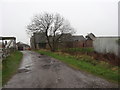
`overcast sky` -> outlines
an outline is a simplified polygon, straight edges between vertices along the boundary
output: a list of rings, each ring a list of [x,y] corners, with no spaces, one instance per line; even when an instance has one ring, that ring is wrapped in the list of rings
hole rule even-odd
[[[78,35],[87,35],[87,33],[93,33],[97,36],[117,36],[118,34],[118,1],[120,0],[0,0],[0,36],[15,36],[17,39],[17,41],[26,42],[24,43],[29,43],[29,38],[26,32],[26,25],[28,25],[35,14],[44,13],[42,12],[58,13],[70,21],[71,25],[75,28],[77,36]]]

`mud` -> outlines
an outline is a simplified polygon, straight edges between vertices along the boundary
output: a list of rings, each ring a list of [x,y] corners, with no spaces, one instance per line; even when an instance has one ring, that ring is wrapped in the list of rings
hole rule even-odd
[[[37,53],[30,51],[22,51],[23,55],[24,54],[22,62],[19,69],[18,68],[18,73],[12,77],[4,87],[5,88],[111,88],[118,87],[118,85],[114,83],[109,82],[103,79],[87,73],[85,72],[76,70],[69,67],[65,64],[57,60],[44,55],[41,55]]]

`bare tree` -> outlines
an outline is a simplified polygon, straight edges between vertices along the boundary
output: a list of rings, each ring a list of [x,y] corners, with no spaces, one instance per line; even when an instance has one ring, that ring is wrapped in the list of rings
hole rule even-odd
[[[70,26],[70,23],[61,16],[58,14],[53,14],[45,13],[43,14],[37,15],[33,18],[32,23],[27,26],[27,30],[28,28],[27,32],[33,33],[36,32],[36,33],[39,32],[44,32],[46,36],[48,44],[51,50],[51,51],[55,51],[56,50],[56,46],[57,42],[62,36],[63,34],[68,33],[72,33],[70,34],[74,33],[74,29]],[[52,39],[52,42],[49,40]]]

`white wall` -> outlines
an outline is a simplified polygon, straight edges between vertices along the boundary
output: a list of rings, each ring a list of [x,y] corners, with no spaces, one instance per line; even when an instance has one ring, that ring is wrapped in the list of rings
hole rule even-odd
[[[103,53],[112,53],[118,56],[118,47],[120,47],[117,41],[118,41],[118,37],[97,37],[93,42],[94,49],[96,52]],[[119,49],[120,51],[120,48]]]

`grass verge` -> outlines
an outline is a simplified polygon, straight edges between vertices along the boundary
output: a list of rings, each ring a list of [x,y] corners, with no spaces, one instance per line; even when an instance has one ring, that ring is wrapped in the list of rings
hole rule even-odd
[[[114,70],[116,69],[111,70],[113,69],[105,66],[107,65],[97,63],[93,63],[94,59],[92,62],[92,63],[87,59],[91,59],[89,56],[89,58],[86,56],[84,56],[79,59],[74,57],[74,56],[62,54],[52,52],[43,50],[38,50],[40,51],[36,51],[36,52],[46,55],[50,56],[59,60],[69,65],[69,66],[73,66],[72,67],[77,69],[86,71],[93,74],[101,77],[113,82],[120,83],[120,74],[117,72],[120,70]]]
[[[85,52],[89,53],[94,52],[94,49],[92,48],[66,48],[68,49],[64,49],[63,51],[70,52],[81,52],[85,53]]]
[[[6,58],[2,61],[2,86],[15,74],[18,68],[22,58],[23,54],[21,53],[22,52],[16,51],[12,53],[11,54],[11,55]]]

